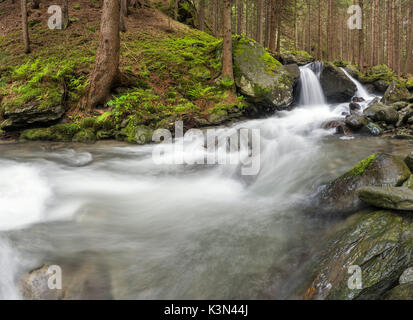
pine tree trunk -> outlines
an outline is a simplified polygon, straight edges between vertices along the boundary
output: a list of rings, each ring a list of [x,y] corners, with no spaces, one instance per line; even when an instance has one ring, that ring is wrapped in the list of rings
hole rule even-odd
[[[198,16],[199,24],[199,30],[204,31],[205,31],[205,0],[200,0],[199,3],[199,12]]]
[[[243,16],[243,0],[237,0],[237,32],[238,34],[242,34],[243,30],[242,28]]]
[[[127,16],[127,0],[120,0],[120,7],[121,5],[120,11],[120,15],[119,26],[120,32],[125,32],[127,31],[125,19]],[[169,18],[168,19],[169,21]]]
[[[297,51],[298,49],[298,35],[297,18],[297,0],[294,0],[294,50]]]
[[[246,7],[245,20],[245,31],[246,37],[249,37],[249,17],[250,5],[250,1],[248,0],[246,0],[246,5],[245,3]]]
[[[223,12],[224,22],[223,26],[224,34],[223,44],[222,67],[222,76],[232,80],[234,79],[233,74],[232,50],[232,0],[224,0],[223,7]]]
[[[31,49],[30,48],[30,44],[28,28],[28,23],[27,4],[27,0],[21,0],[21,5],[22,23],[23,41],[24,47],[24,51],[26,54],[30,53]]]
[[[62,29],[67,29],[67,28],[69,25],[69,21],[68,4],[68,0],[63,0],[62,17]]]
[[[90,86],[88,98],[88,105],[91,109],[97,106],[97,105],[105,103],[109,96],[111,90],[119,79],[120,36],[119,35],[120,7],[120,0],[104,0],[103,5],[100,30],[99,43],[96,54],[94,70],[91,76]]]
[[[413,73],[413,52],[412,54],[413,46],[413,3],[411,3],[409,9],[409,15],[408,19],[409,23],[407,25],[407,51],[405,68],[406,72],[411,73]]]
[[[364,66],[364,24],[364,20],[363,18],[363,23],[361,28],[359,31],[359,57],[358,63],[361,70],[363,70]],[[361,11],[362,13],[364,9],[364,5],[363,0],[359,0],[359,5],[361,9]]]
[[[264,0],[257,0],[257,23],[256,36],[256,40],[258,43],[262,43],[262,13],[263,5],[262,1]]]

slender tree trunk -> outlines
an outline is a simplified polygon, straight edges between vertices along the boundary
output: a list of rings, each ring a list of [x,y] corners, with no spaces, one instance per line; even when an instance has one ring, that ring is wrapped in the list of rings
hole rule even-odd
[[[30,48],[30,44],[28,28],[28,24],[27,5],[27,0],[21,0],[21,4],[22,24],[23,39],[24,47],[24,51],[26,54],[30,53],[31,49]]]
[[[223,49],[222,64],[222,76],[232,80],[234,79],[233,73],[232,50],[232,25],[231,21],[232,15],[232,0],[223,0],[223,12],[224,22],[223,26],[224,30]]]
[[[258,43],[262,43],[262,18],[263,0],[257,0],[257,23],[256,36],[256,40]]]
[[[277,0],[277,7],[276,5],[277,11],[277,37],[276,52],[279,53],[281,52],[281,46],[282,22],[282,7],[283,5],[282,0]]]
[[[213,0],[214,22],[214,29],[213,33],[215,37],[218,37],[218,33],[219,17],[219,10],[218,1],[220,0]]]
[[[31,8],[34,9],[39,9],[40,7],[40,0],[33,0],[32,3],[32,4]]]
[[[242,24],[243,20],[243,0],[237,0],[237,32],[238,34],[242,34],[243,32],[243,27],[242,29],[243,23]]]
[[[246,5],[245,22],[245,31],[246,37],[249,37],[249,17],[250,5],[250,1],[248,0],[246,0],[245,7]]]
[[[120,32],[126,32],[127,30],[126,26],[125,19],[127,16],[127,1],[129,0],[120,0],[121,9],[120,10],[120,17],[119,26]],[[168,16],[168,20],[169,22],[169,18]]]
[[[361,70],[363,70],[364,64],[364,19],[361,21],[363,21],[361,29],[359,31],[359,57],[358,63]],[[364,5],[363,0],[359,0],[359,5],[361,9],[362,13],[364,9]]]
[[[294,50],[297,51],[298,47],[298,37],[297,17],[297,0],[294,0]]]
[[[200,0],[199,3],[199,13],[198,17],[199,23],[199,30],[204,31],[205,31],[205,0]]]
[[[68,4],[68,0],[63,0],[62,17],[62,28],[65,29],[69,26],[69,19]]]
[[[91,76],[90,86],[88,98],[88,107],[93,108],[100,104],[105,103],[110,94],[110,91],[119,79],[120,36],[119,33],[120,9],[120,0],[104,0],[103,5],[100,30],[99,43],[96,54],[94,70]]]
[[[268,1],[269,9],[270,14],[268,15],[269,19],[269,26],[267,27],[268,31],[268,40],[267,40],[270,51],[275,51],[276,43],[277,28],[279,16],[278,9],[279,11],[277,0],[271,0],[273,1]]]
[[[311,0],[307,0],[308,8],[308,28],[307,47],[307,52],[311,54],[312,52],[311,48],[312,46],[312,35],[311,31],[312,19],[312,11]]]
[[[413,73],[413,52],[412,54],[413,48],[413,3],[411,3],[409,9],[409,14],[407,28],[407,51],[405,68],[406,72],[411,73]]]
[[[321,11],[322,3],[323,2],[319,1],[318,6],[318,59],[321,60],[323,59],[322,54],[322,28]]]

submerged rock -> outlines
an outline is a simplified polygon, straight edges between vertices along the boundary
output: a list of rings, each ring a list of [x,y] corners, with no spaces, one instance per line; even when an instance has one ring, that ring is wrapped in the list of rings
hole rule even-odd
[[[373,154],[359,163],[352,169],[327,185],[317,196],[317,205],[323,212],[327,212],[333,214],[342,214],[354,212],[366,206],[356,195],[356,190],[362,187],[369,186],[401,186],[409,177],[411,173],[405,162],[394,156],[387,154]]]
[[[330,63],[324,65],[321,75],[320,81],[326,97],[328,101],[333,103],[338,102],[345,102],[350,100],[355,94],[357,90],[356,86],[346,75],[341,69],[336,67]]]
[[[310,284],[303,295],[303,299],[332,299],[343,300],[366,299],[382,299],[398,282],[399,277],[407,267],[413,263],[413,243],[412,239],[413,229],[413,217],[409,214],[400,214],[389,211],[377,211],[368,213],[362,212],[347,219],[343,226],[332,233],[327,251],[313,267],[313,275],[310,280]],[[361,287],[349,286],[349,283],[354,285],[351,278],[355,270],[348,269],[352,266],[359,267],[361,272]]]
[[[395,82],[394,80],[387,89],[382,99],[385,104],[390,104],[401,101],[409,101],[411,95],[407,88],[406,88],[404,84],[400,84]]]
[[[367,118],[361,115],[353,114],[345,119],[345,124],[353,130],[359,130],[364,126],[368,125],[369,122]]]
[[[356,190],[356,193],[361,200],[366,203],[373,206],[380,208],[387,209],[391,209],[405,211],[413,211],[413,191],[407,188],[401,187],[390,187],[363,187]]]
[[[240,93],[246,97],[250,102],[272,108],[273,110],[286,108],[292,104],[293,100],[293,89],[295,76],[290,73],[258,43],[252,40],[242,38],[238,38],[233,40],[234,70],[235,83]]]
[[[397,286],[388,292],[385,297],[386,300],[413,300],[413,283],[405,283],[407,284],[402,284]]]
[[[33,103],[25,106],[15,108],[9,111],[5,111],[4,116],[4,121],[0,124],[0,129],[7,131],[15,130],[29,127],[37,125],[45,125],[53,123],[62,118],[65,112],[64,106],[59,105],[48,107],[41,106],[37,103]]]
[[[397,123],[399,119],[399,115],[395,109],[390,106],[385,105],[381,103],[377,103],[370,106],[366,109],[363,112],[364,116],[368,117],[369,118],[373,121],[383,121],[389,124],[393,124]]]

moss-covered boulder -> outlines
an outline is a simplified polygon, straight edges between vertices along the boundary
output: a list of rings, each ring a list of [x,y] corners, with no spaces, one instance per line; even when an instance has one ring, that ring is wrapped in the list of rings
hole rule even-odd
[[[64,107],[61,105],[49,106],[43,106],[37,103],[32,103],[23,106],[14,108],[10,110],[6,110],[4,113],[4,118],[5,120],[1,123],[0,128],[6,131],[15,130],[25,128],[37,125],[43,125],[52,123],[57,121],[64,115],[65,111]]]
[[[311,279],[303,295],[304,299],[333,299],[344,300],[367,299],[382,299],[392,288],[398,284],[398,279],[403,272],[413,261],[413,216],[409,214],[401,214],[391,211],[377,211],[375,212],[361,212],[349,218],[344,224],[332,231],[331,236],[328,240],[328,249],[313,266]],[[350,286],[352,273],[350,267],[357,266],[361,268],[361,288]]]
[[[19,138],[23,141],[49,141],[68,142],[72,141],[73,137],[78,133],[80,129],[78,125],[74,124],[60,124],[45,128],[37,128],[24,130],[21,134]]]
[[[396,287],[391,290],[385,295],[385,299],[388,300],[413,300],[413,281],[412,283],[408,283],[396,286]]]
[[[363,111],[363,115],[375,122],[378,122],[383,121],[389,124],[395,124],[397,123],[399,119],[399,115],[396,109],[390,106],[380,103],[375,103],[367,108]]]
[[[361,200],[367,204],[380,208],[385,209],[391,209],[403,211],[413,211],[413,191],[407,188],[403,187],[374,187],[363,187],[356,190],[356,194]]]
[[[258,43],[250,39],[246,39],[238,37],[233,40],[234,68],[235,83],[240,93],[246,97],[251,102],[258,105],[269,107],[273,110],[287,108],[293,101],[293,91],[294,77]]]
[[[411,98],[411,94],[403,83],[397,83],[396,81],[392,81],[385,93],[382,100],[385,104],[391,104],[400,101],[407,101]]]
[[[315,58],[311,56],[308,52],[304,51],[285,51],[280,54],[276,55],[275,54],[275,58],[285,65],[293,64],[297,64],[298,66],[302,66],[306,65],[315,61]]]
[[[321,85],[323,89],[325,95],[328,101],[333,103],[340,102],[345,102],[350,101],[355,94],[357,90],[356,86],[346,75],[341,69],[337,67],[330,63],[325,63],[322,70],[320,80]]]
[[[359,163],[352,169],[325,186],[317,196],[317,207],[319,211],[332,214],[339,214],[352,213],[366,206],[358,197],[356,193],[357,189],[368,186],[401,186],[409,177],[411,173],[404,161],[395,156],[387,154],[373,154]]]
[[[75,135],[72,140],[73,142],[88,143],[92,143],[96,142],[96,137],[95,130],[92,128],[86,128],[88,129],[84,129],[75,134]]]

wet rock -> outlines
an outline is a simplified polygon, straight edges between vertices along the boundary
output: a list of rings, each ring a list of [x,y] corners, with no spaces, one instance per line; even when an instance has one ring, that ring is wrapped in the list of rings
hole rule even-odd
[[[263,106],[272,108],[272,110],[283,109],[291,105],[293,101],[293,95],[294,77],[258,43],[254,41],[239,37],[233,40],[234,64],[234,71],[235,83],[240,93],[246,97],[248,101]]]
[[[383,131],[381,127],[375,123],[371,122],[365,126],[361,128],[360,133],[375,136],[379,136],[383,134]]]
[[[413,152],[409,154],[404,160],[407,165],[411,171],[412,169],[413,171]]]
[[[356,103],[365,102],[365,99],[361,97],[353,97],[352,100],[352,102]]]
[[[396,102],[392,104],[392,107],[398,111],[408,106],[408,102],[402,101],[398,101],[400,102]]]
[[[49,107],[45,107],[41,106],[37,103],[33,103],[25,106],[15,108],[9,111],[5,111],[4,116],[4,121],[0,124],[0,129],[7,131],[16,130],[20,129],[34,126],[39,125],[44,125],[51,124],[62,118],[65,112],[64,106],[58,105]]]
[[[402,187],[409,188],[409,189],[413,189],[413,175],[411,175],[402,185]]]
[[[373,83],[373,84],[376,90],[381,93],[385,93],[389,86],[389,85],[386,81],[382,80],[378,80]]]
[[[383,121],[389,124],[393,124],[397,123],[399,119],[399,115],[395,109],[389,106],[385,105],[381,103],[377,103],[370,106],[363,111],[363,114],[367,117],[373,121]]]
[[[413,300],[413,283],[410,283],[406,284],[398,285],[387,293],[385,297],[386,300]]]
[[[96,142],[96,139],[95,130],[91,128],[90,128],[79,131],[73,138],[73,142],[88,143],[92,143]]]
[[[274,55],[275,58],[280,61],[283,65],[294,64],[299,65],[297,66],[302,66],[306,65],[315,61],[315,58],[314,58],[306,52],[304,51],[290,51],[292,52],[288,52],[281,54]]]
[[[342,70],[329,63],[325,64],[321,73],[320,81],[325,95],[328,101],[333,103],[344,102],[349,101],[353,97],[357,90],[356,86],[346,75]]]
[[[293,85],[296,86],[300,78],[300,70],[297,64],[287,64],[289,65],[285,65],[284,67],[290,75],[293,81]]]
[[[409,101],[409,100],[411,96],[410,92],[408,91],[404,84],[397,83],[393,80],[392,82],[386,91],[382,99],[385,104],[390,104],[401,101]]]
[[[401,186],[409,177],[411,173],[404,161],[394,156],[387,154],[374,154],[359,162],[356,166],[327,185],[317,196],[316,205],[324,212],[335,215],[354,212],[366,206],[359,198],[356,193],[357,189],[368,186]]]
[[[111,288],[111,282],[109,273],[105,267],[94,261],[90,262],[87,261],[61,267],[62,283],[62,289],[50,289],[48,283],[51,276],[55,274],[54,269],[48,274],[49,265],[47,264],[24,275],[19,282],[19,287],[22,297],[27,300],[82,300],[91,299],[95,300],[108,299],[112,299]]]
[[[401,187],[388,187],[363,187],[356,190],[356,194],[362,201],[368,204],[379,208],[406,211],[413,211],[413,191],[407,188]]]
[[[361,129],[364,126],[368,125],[369,122],[367,118],[361,115],[355,115],[355,114],[350,116],[345,119],[345,124],[351,129],[356,131]]]
[[[344,122],[340,120],[334,120],[326,122],[322,126],[322,128],[326,130],[333,129],[335,128],[337,134],[343,134],[347,136],[351,136],[352,134],[352,132],[348,127],[345,122]]]
[[[358,79],[360,73],[356,65],[350,64],[348,64],[345,68],[345,69],[353,78]]]
[[[349,106],[350,112],[350,113],[354,114],[352,113],[360,113],[362,108],[361,107],[358,103],[354,102],[351,102]]]
[[[401,284],[412,283],[413,285],[413,267],[409,267],[411,268],[406,269],[400,277],[399,279],[399,283]]]
[[[392,289],[402,273],[413,261],[413,242],[411,241],[413,233],[413,220],[411,214],[399,214],[395,212],[382,210],[374,212],[362,212],[348,218],[344,224],[332,232],[328,242],[328,249],[313,267],[313,275],[303,297],[305,299],[330,299],[345,300],[368,299],[381,299]],[[350,277],[349,270],[350,266],[357,266],[361,268],[361,289],[349,286]]]

